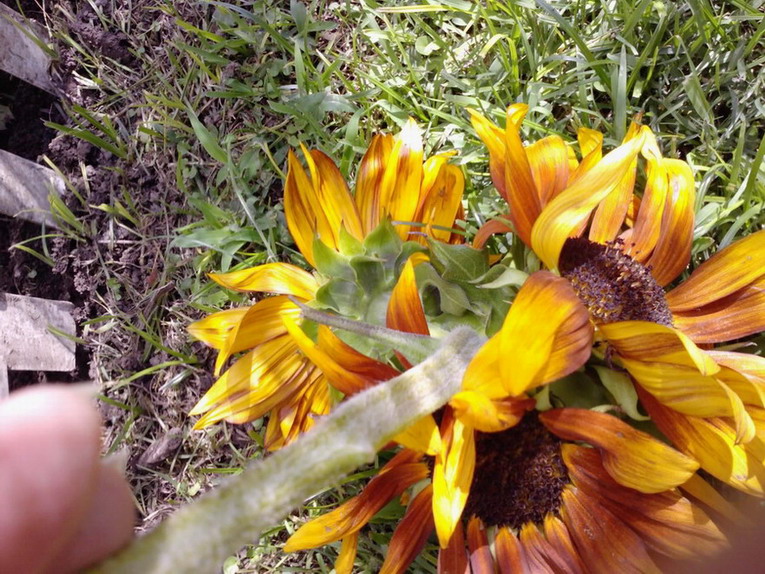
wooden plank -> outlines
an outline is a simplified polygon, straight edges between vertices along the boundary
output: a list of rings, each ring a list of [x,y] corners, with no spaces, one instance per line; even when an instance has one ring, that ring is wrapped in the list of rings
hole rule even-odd
[[[48,330],[49,325],[73,337],[75,333],[75,322],[71,315],[73,305],[69,302],[49,300],[4,293],[0,293],[0,365],[5,364],[9,370],[58,371],[70,371],[75,369],[75,342],[71,339],[55,335]]]
[[[56,222],[50,213],[49,193],[54,192],[62,196],[65,185],[63,181],[54,171],[5,151],[0,150],[0,212],[14,217],[18,217],[38,223],[44,223],[57,228]]]
[[[42,44],[47,46],[50,42],[44,29],[32,21],[25,18],[12,9],[0,3],[0,69],[54,95],[59,95],[50,75],[51,57],[33,38]]]

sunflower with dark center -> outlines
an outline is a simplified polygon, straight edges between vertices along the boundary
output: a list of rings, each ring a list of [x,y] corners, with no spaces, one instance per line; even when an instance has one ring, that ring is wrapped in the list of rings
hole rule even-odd
[[[553,135],[524,147],[519,130],[527,109],[522,103],[509,106],[504,130],[472,111],[472,123],[489,150],[491,176],[499,192],[508,201],[510,228],[502,221],[491,221],[477,233],[475,244],[482,245],[491,233],[513,231],[533,250],[549,270],[565,279],[572,291],[571,307],[582,306],[589,314],[594,343],[605,344],[612,362],[630,374],[643,405],[663,434],[679,449],[695,458],[708,473],[748,494],[763,497],[765,487],[765,359],[751,354],[714,350],[714,345],[739,339],[765,330],[765,231],[758,231],[724,248],[700,265],[683,283],[665,293],[664,288],[681,274],[690,261],[694,222],[695,183],[690,166],[681,160],[664,158],[652,133],[646,126],[631,125],[622,145],[603,156],[602,135],[586,128],[578,131],[581,161],[572,160],[563,139]],[[488,343],[494,348],[494,366],[485,373],[494,383],[508,378],[515,369],[515,359],[502,352],[529,327],[524,324]],[[561,309],[551,314],[540,304],[532,321],[546,320],[550,327],[543,345],[579,345],[582,353],[590,355],[586,335],[578,343],[554,326]],[[635,188],[637,166],[643,158],[646,184],[640,195]],[[540,348],[541,342],[532,345],[530,355]],[[559,306],[560,302],[548,299],[546,305]],[[518,386],[510,394],[517,396]]]
[[[735,512],[696,472],[699,466],[726,483],[754,495],[763,496],[765,363],[760,357],[698,348],[697,344],[723,342],[761,331],[765,326],[765,232],[756,233],[724,249],[702,265],[680,286],[665,294],[664,289],[688,264],[693,235],[694,176],[686,162],[663,158],[649,128],[632,125],[623,144],[603,157],[600,133],[580,129],[581,161],[573,160],[565,143],[557,135],[523,147],[519,130],[526,106],[510,106],[505,131],[473,113],[473,124],[489,147],[492,178],[510,206],[511,230],[502,222],[491,222],[479,231],[475,243],[480,246],[492,232],[513,231],[536,253],[548,269],[531,274],[518,293],[501,328],[475,355],[465,374],[462,387],[436,421],[428,416],[397,440],[406,447],[387,463],[359,496],[300,528],[285,545],[287,552],[342,540],[337,572],[351,572],[359,530],[388,502],[413,486],[416,492],[390,543],[383,572],[403,572],[435,529],[440,547],[440,572],[505,572],[658,572],[668,560],[693,560],[717,554],[727,543],[707,511],[735,517]],[[680,451],[610,415],[585,409],[561,408],[535,414],[537,390],[580,369],[603,343],[610,349],[613,362],[628,372],[655,423]],[[634,189],[638,160],[644,158],[647,184],[639,198]],[[422,460],[425,454],[433,457],[432,467]]]

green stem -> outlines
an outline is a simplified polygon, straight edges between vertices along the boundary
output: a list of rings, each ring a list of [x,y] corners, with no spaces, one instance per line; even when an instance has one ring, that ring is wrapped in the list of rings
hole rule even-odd
[[[102,563],[90,572],[107,574],[174,574],[178,572],[208,574],[219,570],[224,559],[248,544],[258,540],[259,533],[275,524],[311,495],[334,484],[361,465],[373,461],[378,449],[411,424],[445,404],[460,388],[464,370],[485,339],[466,327],[459,327],[443,339],[437,351],[426,360],[399,376],[350,398],[294,443],[255,463],[238,475],[193,503],[180,509],[159,526],[114,557]]]

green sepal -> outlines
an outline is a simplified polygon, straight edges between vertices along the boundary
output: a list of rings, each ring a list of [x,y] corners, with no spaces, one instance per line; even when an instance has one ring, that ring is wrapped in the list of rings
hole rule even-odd
[[[427,248],[424,246],[414,241],[408,241],[403,243],[395,264],[396,281],[407,261],[414,253],[428,253]]]
[[[500,264],[494,266],[482,277],[478,281],[471,282],[483,289],[496,289],[510,286],[521,287],[530,274],[515,268],[509,267]]]
[[[325,244],[317,237],[313,240],[313,254],[315,263],[315,267],[319,273],[331,279],[340,278],[350,281],[355,281],[356,278],[353,270],[349,264],[347,258]]]
[[[431,260],[444,279],[448,281],[472,281],[486,274],[489,269],[488,254],[486,250],[479,250],[465,244],[454,245],[441,242],[430,238],[428,242],[431,253]]]
[[[438,297],[438,307],[444,312],[456,316],[462,316],[465,312],[472,309],[471,303],[468,298],[465,292],[461,287],[442,278],[430,263],[422,263],[415,268],[415,273],[419,290],[423,301],[427,308],[432,308],[432,304],[425,303],[426,300],[433,297],[435,291]]]
[[[366,255],[378,258],[385,262],[386,267],[392,266],[401,250],[403,242],[397,234],[390,220],[386,219],[375,228],[365,239],[363,244]]]
[[[357,282],[364,292],[370,296],[385,289],[388,283],[383,263],[379,258],[363,255],[359,255],[351,258],[349,263],[355,274]]]
[[[318,289],[315,300],[321,308],[333,310],[342,315],[349,317],[358,317],[361,306],[364,296],[362,289],[354,282],[338,278],[333,278]]]
[[[339,234],[338,243],[338,248],[341,254],[347,257],[351,257],[363,254],[364,250],[363,243],[354,237],[346,230],[345,226],[342,226]]]

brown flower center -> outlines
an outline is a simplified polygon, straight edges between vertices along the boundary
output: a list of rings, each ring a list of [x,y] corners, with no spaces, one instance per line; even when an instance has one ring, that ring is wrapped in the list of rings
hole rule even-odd
[[[547,514],[556,512],[560,508],[563,489],[569,482],[568,473],[560,453],[560,440],[549,432],[539,421],[536,412],[530,412],[515,427],[499,433],[478,433],[476,439],[476,468],[467,503],[465,516],[476,515],[487,525],[509,526],[517,529],[529,521],[540,525]]]
[[[664,291],[651,274],[649,269],[622,252],[620,240],[605,245],[594,243],[584,238],[568,238],[565,243],[559,257],[559,269],[562,276],[569,280],[578,296],[587,307],[595,320],[604,323],[632,320],[642,320],[672,326],[672,315],[665,298]]]

